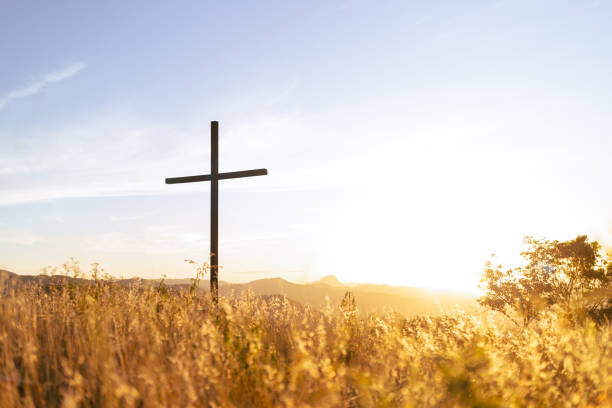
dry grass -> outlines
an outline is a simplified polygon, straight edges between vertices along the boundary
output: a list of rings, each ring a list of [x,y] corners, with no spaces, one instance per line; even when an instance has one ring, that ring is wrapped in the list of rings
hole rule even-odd
[[[433,319],[424,318],[407,321],[394,314],[359,319],[350,311],[350,304],[321,311],[304,308],[280,298],[259,298],[246,296],[230,301],[223,298],[218,309],[188,292],[171,294],[163,287],[121,287],[115,283],[96,279],[94,285],[80,286],[68,283],[46,288],[36,285],[0,292],[0,406],[94,406],[98,407],[207,406],[228,407],[309,406],[313,407],[360,406],[393,407],[498,406],[521,407],[612,406],[612,330],[608,327],[597,328],[588,321],[572,324],[552,314],[523,330],[498,326],[482,317],[457,314]]]

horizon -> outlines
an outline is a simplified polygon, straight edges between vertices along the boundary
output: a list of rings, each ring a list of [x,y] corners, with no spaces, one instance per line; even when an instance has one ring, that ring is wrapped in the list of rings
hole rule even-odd
[[[205,4],[189,2],[170,8],[159,2],[108,3],[83,6],[72,0],[34,7],[16,3],[4,7],[0,22],[6,33],[0,39],[0,50],[6,58],[0,76],[0,269],[31,275],[75,257],[85,271],[95,261],[113,276],[153,278],[187,276],[193,268],[182,260],[207,261],[209,249],[209,183],[167,187],[164,178],[210,173],[209,122],[219,120],[220,172],[267,167],[269,176],[219,182],[220,281],[241,282],[277,277],[293,282],[312,282],[330,274],[342,281],[474,293],[486,261],[494,252],[506,268],[519,263],[524,235],[563,241],[584,234],[612,249],[612,190],[609,186],[612,116],[612,50],[609,46],[611,5],[601,2],[442,2],[434,4],[373,3],[356,0],[299,4]]]
[[[474,296],[483,293],[478,290],[473,292],[465,291],[454,291],[450,289],[440,289],[423,287],[394,285],[383,283],[361,282],[346,282],[338,280],[336,276],[332,275],[326,275],[319,279],[310,281],[293,281],[280,276],[274,276],[264,277],[252,280],[248,280],[242,281],[219,279],[219,284],[247,284],[258,281],[279,279],[291,284],[302,285],[310,285],[318,283],[326,284],[330,286],[334,285],[324,282],[323,279],[331,277],[337,280],[341,287],[345,287],[352,288],[365,285],[380,286],[387,286],[397,288],[415,289],[430,292],[438,292],[443,293]],[[175,280],[194,280],[193,276],[174,277],[160,276],[162,277],[145,278],[138,276],[127,277],[121,276],[115,276],[108,274],[109,278],[116,280],[126,280],[137,279],[158,281],[163,279],[168,281]],[[21,276],[41,276],[43,270],[36,274],[26,274],[0,268],[0,271],[12,273]],[[209,282],[210,276],[206,275],[199,279],[201,282]],[[70,277],[70,273],[67,274],[59,270],[55,276],[66,276]],[[91,279],[91,276],[87,272],[78,278]]]
[[[333,288],[348,289],[347,293],[356,290],[357,294],[362,293],[384,295],[384,291],[389,289],[404,290],[417,290],[421,295],[425,294],[429,296],[456,296],[473,300],[485,293],[482,290],[470,291],[409,286],[393,285],[382,283],[360,282],[345,282],[339,281],[334,275],[327,275],[318,280],[299,282],[293,281],[280,276],[272,276],[246,281],[228,281],[220,278],[218,282],[220,288],[226,285],[242,285],[247,286],[252,283],[279,280],[292,285],[307,287],[322,284]],[[164,280],[169,286],[178,285],[185,285],[189,280],[192,284],[195,277],[175,277],[169,278],[165,276],[149,278],[144,278],[136,276],[131,277],[115,276],[109,275],[97,278],[103,280],[110,279],[115,282],[129,281],[132,280],[151,281],[155,282]],[[73,278],[70,272],[62,271],[58,271],[52,275],[48,275],[49,272],[32,275],[5,270],[0,268],[0,272],[9,272],[21,277],[53,276]],[[210,276],[199,277],[199,289],[209,290],[209,285],[201,286],[210,281]],[[400,296],[405,298],[408,305],[413,299],[414,293],[409,294],[403,293],[396,293]],[[89,280],[93,279],[91,275],[85,273],[76,277],[77,279]],[[331,277],[336,280],[338,284],[324,282],[323,279]],[[284,293],[280,293],[289,299],[295,300],[288,296]],[[187,281],[185,282],[175,282],[177,281]]]

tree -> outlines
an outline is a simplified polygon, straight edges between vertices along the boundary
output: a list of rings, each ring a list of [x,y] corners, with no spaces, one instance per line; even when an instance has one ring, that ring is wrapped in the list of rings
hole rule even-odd
[[[527,262],[525,266],[504,271],[501,265],[494,267],[491,262],[487,262],[481,281],[481,288],[485,290],[485,295],[478,300],[480,304],[502,313],[516,323],[526,325],[540,314],[542,310],[554,304],[558,304],[568,310],[575,299],[581,298],[597,289],[607,286],[612,277],[612,264],[605,261],[601,254],[601,245],[596,241],[589,242],[585,234],[572,240],[561,242],[535,239],[531,237],[524,238],[529,248],[521,254]]]

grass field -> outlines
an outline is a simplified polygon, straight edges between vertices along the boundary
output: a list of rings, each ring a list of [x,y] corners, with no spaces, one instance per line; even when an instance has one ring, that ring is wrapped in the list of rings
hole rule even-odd
[[[217,309],[206,300],[187,291],[176,293],[164,287],[123,287],[110,281],[96,279],[86,286],[67,282],[44,286],[31,283],[15,287],[6,284],[0,292],[0,407],[82,406],[91,407],[213,406],[220,407],[339,407],[529,407],[612,406],[612,330],[607,326],[599,328],[587,320],[571,323],[552,313],[524,329],[502,324],[488,314],[453,314],[432,318],[424,317],[407,320],[393,313],[359,317],[350,298],[342,305],[330,304],[326,310],[315,310],[279,297],[243,296],[232,300],[222,299]]]

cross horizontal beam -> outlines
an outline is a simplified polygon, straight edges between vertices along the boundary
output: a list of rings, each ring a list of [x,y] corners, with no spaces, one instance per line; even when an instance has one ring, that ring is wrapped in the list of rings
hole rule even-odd
[[[267,169],[256,169],[254,170],[250,170],[230,172],[220,173],[216,176],[217,180],[229,179],[238,178],[268,175]],[[164,179],[166,184],[172,184],[187,183],[196,182],[211,181],[212,177],[209,173],[208,175],[201,175],[181,177],[168,178]]]

